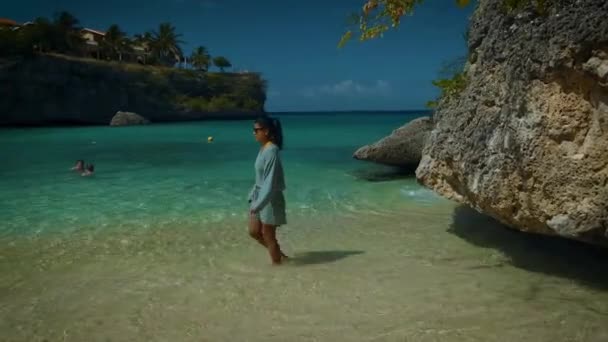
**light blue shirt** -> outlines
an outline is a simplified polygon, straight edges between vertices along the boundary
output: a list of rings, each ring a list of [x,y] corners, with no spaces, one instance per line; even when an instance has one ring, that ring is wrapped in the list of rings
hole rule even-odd
[[[270,144],[265,148],[261,149],[255,161],[255,172],[256,178],[254,187],[250,193],[249,198],[251,200],[255,191],[258,190],[258,193],[255,199],[251,204],[250,209],[257,212],[267,204],[272,197],[273,193],[284,191],[286,187],[285,185],[284,174],[278,147],[274,144]]]

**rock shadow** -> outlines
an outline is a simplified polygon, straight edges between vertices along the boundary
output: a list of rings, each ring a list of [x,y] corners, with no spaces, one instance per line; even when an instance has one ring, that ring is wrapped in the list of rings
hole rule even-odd
[[[514,266],[533,272],[570,279],[586,286],[604,291],[608,290],[608,249],[568,239],[525,233],[511,229],[488,216],[481,214],[467,206],[459,206],[454,211],[452,224],[448,231],[474,245],[487,248],[493,248],[502,252],[509,258],[508,262]]]
[[[357,169],[350,172],[351,175],[357,179],[369,182],[381,182],[397,180],[402,179],[415,178],[415,171],[416,167],[406,168],[408,167],[390,167],[389,166],[382,168],[367,168]]]

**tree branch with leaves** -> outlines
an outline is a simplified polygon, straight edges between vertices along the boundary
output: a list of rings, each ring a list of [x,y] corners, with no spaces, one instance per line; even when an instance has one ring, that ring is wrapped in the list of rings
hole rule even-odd
[[[342,36],[338,44],[339,48],[343,47],[348,41],[352,39],[355,32],[358,32],[360,42],[380,37],[391,28],[399,27],[402,17],[413,14],[414,9],[425,1],[423,0],[368,0],[364,4],[359,12],[351,15],[348,20],[349,26],[354,26],[355,28],[347,30]],[[511,11],[523,8],[531,5],[538,13],[542,14],[546,12],[546,6],[552,0],[502,0],[506,10]],[[462,8],[471,4],[472,0],[453,0],[457,6]]]

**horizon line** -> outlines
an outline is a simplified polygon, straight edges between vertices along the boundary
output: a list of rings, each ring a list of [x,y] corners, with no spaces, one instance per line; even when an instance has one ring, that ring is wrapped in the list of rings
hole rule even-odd
[[[425,112],[432,112],[432,109],[405,109],[387,110],[383,110],[366,109],[362,110],[304,110],[282,111],[266,111],[269,113],[276,113],[274,114],[283,113],[359,113],[382,112],[392,112],[390,113],[403,112],[411,113],[418,112],[416,113]]]

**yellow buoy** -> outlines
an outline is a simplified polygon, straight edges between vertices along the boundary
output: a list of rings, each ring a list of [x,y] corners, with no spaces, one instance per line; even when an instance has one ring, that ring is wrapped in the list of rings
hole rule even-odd
[[[211,136],[210,135],[207,139],[207,140],[209,143],[213,141],[215,139]]]

